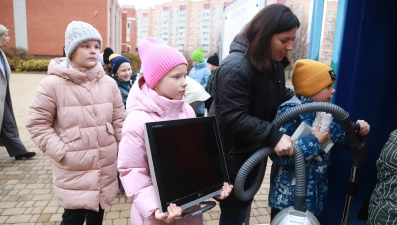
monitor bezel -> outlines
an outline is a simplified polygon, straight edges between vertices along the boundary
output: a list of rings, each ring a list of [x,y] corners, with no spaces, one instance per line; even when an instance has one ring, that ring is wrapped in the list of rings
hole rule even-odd
[[[149,140],[149,136],[153,137],[153,128],[156,128],[160,126],[165,126],[169,127],[174,126],[185,126],[190,124],[205,123],[211,123],[215,136],[218,151],[219,159],[221,163],[221,167],[224,180],[215,184],[209,187],[179,199],[175,199],[172,203],[173,203],[180,207],[184,210],[199,203],[217,195],[220,195],[222,190],[223,182],[230,182],[228,176],[224,153],[223,153],[217,124],[214,116],[210,117],[190,118],[184,119],[161,121],[151,122],[145,123],[144,129],[146,148],[152,181],[155,190],[156,196],[158,203],[160,212],[167,213],[167,203],[163,201],[160,195],[157,179],[152,156],[152,149],[156,148],[153,140]]]

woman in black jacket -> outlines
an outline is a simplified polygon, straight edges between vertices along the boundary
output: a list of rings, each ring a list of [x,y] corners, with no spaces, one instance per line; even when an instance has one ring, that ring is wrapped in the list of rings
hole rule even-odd
[[[274,118],[279,105],[292,97],[295,93],[290,89],[285,87],[285,78],[284,69],[290,62],[286,53],[292,50],[296,32],[300,25],[299,20],[287,6],[280,4],[273,4],[266,7],[256,14],[254,18],[247,24],[242,32],[236,36],[231,44],[229,54],[223,61],[217,71],[214,88],[215,88],[213,108],[211,112],[215,114],[218,123],[220,135],[226,159],[227,167],[231,183],[234,183],[238,171],[244,162],[257,150],[262,146],[271,146],[279,156],[284,155],[293,156],[291,138],[272,126],[271,122]],[[242,202],[233,194],[220,202],[221,213],[220,224],[235,225],[242,225],[252,200]],[[255,169],[248,178],[246,183],[250,184],[254,180]]]

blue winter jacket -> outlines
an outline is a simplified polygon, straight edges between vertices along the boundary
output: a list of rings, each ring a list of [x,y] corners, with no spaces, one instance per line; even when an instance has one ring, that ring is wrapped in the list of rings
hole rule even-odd
[[[306,177],[306,186],[307,190],[306,205],[307,209],[315,215],[319,215],[323,208],[323,202],[326,196],[328,188],[328,166],[331,165],[330,156],[330,152],[325,153],[316,137],[313,134],[306,138],[295,140],[295,144],[299,145],[305,159]],[[295,181],[294,157],[272,155],[271,158],[273,162],[271,171],[269,199],[269,207],[281,210],[287,207],[294,205]],[[315,112],[302,114],[284,125],[280,130],[291,137],[302,121],[311,126],[315,118]],[[335,117],[330,125],[330,136],[335,145],[341,144],[345,144],[346,140],[345,135]],[[282,104],[277,111],[277,116],[290,108],[303,104],[310,103],[316,101],[302,96],[296,95],[290,100]],[[321,161],[315,157],[321,155]]]
[[[202,85],[205,90],[211,72],[207,66],[207,62],[205,61],[204,61],[201,63],[195,64],[191,70],[190,69],[189,75],[190,77]],[[203,102],[195,111],[196,114],[205,114],[205,107]]]

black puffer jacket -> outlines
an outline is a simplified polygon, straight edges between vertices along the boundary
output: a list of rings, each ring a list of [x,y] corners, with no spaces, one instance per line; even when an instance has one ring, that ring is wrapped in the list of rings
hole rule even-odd
[[[273,147],[277,144],[283,134],[270,124],[275,117],[278,106],[292,97],[295,93],[290,89],[285,87],[285,77],[283,65],[279,62],[274,62],[274,68],[272,71],[263,73],[257,71],[250,63],[248,59],[244,55],[247,49],[248,43],[247,39],[241,34],[235,38],[230,47],[230,53],[222,62],[217,70],[214,87],[215,91],[214,96],[214,102],[211,110],[215,115],[218,123],[221,140],[226,158],[227,167],[231,183],[234,183],[238,171],[243,163],[262,145]],[[250,204],[251,201],[241,202],[233,195],[223,201],[233,204]],[[253,176],[247,179],[248,183],[253,182]],[[256,175],[253,170],[252,175]]]

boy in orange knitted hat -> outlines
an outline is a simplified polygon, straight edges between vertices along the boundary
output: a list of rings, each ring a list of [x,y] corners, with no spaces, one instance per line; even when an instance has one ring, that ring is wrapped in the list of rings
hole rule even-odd
[[[313,123],[319,113],[313,112],[303,114],[281,127],[279,131],[291,136],[302,122],[315,128],[314,133],[307,137],[295,140],[295,144],[299,145],[305,159],[306,177],[306,191],[307,189],[306,205],[307,209],[315,215],[319,215],[323,208],[323,202],[326,196],[328,188],[328,167],[331,163],[330,158],[330,151],[325,151],[321,146],[330,139],[336,144],[346,144],[346,137],[339,124],[328,115],[331,120],[328,129],[320,130],[321,124],[315,125]],[[313,60],[305,59],[297,60],[293,68],[292,81],[296,95],[288,101],[282,104],[277,111],[277,116],[290,108],[303,104],[314,102],[329,102],[332,98],[336,90],[333,88],[333,84],[336,80],[336,76],[332,68],[325,64]],[[271,173],[269,200],[269,204],[271,208],[271,220],[275,217],[277,213],[283,209],[294,205],[295,179],[295,173],[294,158],[287,156],[278,157],[274,155],[270,157],[273,161]],[[368,123],[363,120],[358,120],[360,127],[359,134],[363,136],[369,133],[370,127]]]

